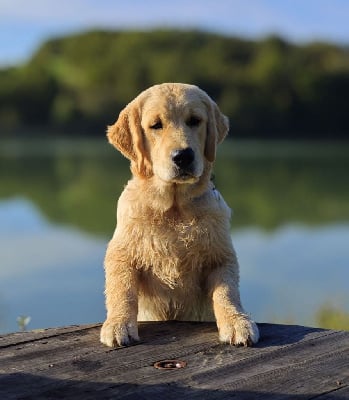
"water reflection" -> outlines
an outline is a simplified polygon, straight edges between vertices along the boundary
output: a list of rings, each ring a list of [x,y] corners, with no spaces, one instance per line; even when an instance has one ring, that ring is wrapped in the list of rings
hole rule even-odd
[[[116,200],[129,176],[128,163],[102,141],[94,143],[69,142],[37,143],[0,146],[0,333],[17,330],[16,318],[20,315],[32,316],[28,329],[102,321],[104,317],[103,278],[102,265],[106,244],[114,229]],[[241,292],[246,307],[258,321],[275,320],[311,324],[314,312],[323,304],[330,301],[349,311],[347,291],[349,250],[349,185],[344,184],[349,166],[349,150],[346,146],[322,148],[309,154],[309,148],[282,146],[241,146],[228,143],[221,151],[216,168],[216,182],[227,201],[235,210],[233,221],[233,239],[241,262]]]
[[[19,315],[26,315],[31,317],[30,329],[35,328],[100,321],[104,314],[103,285],[103,270],[102,265],[105,249],[106,241],[71,228],[62,227],[48,223],[33,204],[23,199],[16,198],[8,201],[0,202],[0,252],[1,256],[0,285],[2,316],[1,332],[13,331],[18,329],[16,320]]]
[[[235,246],[238,252],[241,265],[242,294],[247,309],[252,310],[260,321],[287,321],[304,324],[315,324],[314,316],[320,307],[326,304],[336,305],[349,311],[348,283],[349,279],[349,224],[323,226],[315,228],[289,224],[269,233],[253,228],[234,231],[233,236]]]
[[[2,297],[3,317],[2,332],[17,330],[16,319],[18,315],[27,315],[32,317],[31,328],[95,322],[104,319],[103,280],[102,264],[106,245],[106,240],[86,234],[75,229],[53,225],[47,222],[33,204],[23,199],[16,198],[11,200],[0,202],[0,252],[2,256],[2,267],[0,271],[0,292]],[[233,230],[233,239],[241,262],[241,291],[246,307],[258,321],[283,320],[292,320],[298,323],[308,323],[319,306],[328,300],[334,300],[349,310],[349,300],[347,294],[347,283],[349,276],[347,265],[349,258],[349,225],[333,225],[315,229],[289,224],[270,233],[254,228]]]

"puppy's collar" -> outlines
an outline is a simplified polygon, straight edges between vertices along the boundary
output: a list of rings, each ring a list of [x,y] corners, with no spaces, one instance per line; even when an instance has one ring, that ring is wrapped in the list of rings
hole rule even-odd
[[[218,190],[217,190],[214,186],[212,190],[215,198],[218,202],[221,200],[221,196]]]

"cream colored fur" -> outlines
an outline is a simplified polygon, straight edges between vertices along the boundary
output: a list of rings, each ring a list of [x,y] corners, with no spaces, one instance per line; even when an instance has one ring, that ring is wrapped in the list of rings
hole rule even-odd
[[[101,330],[101,341],[108,346],[127,345],[138,340],[137,320],[209,320],[216,319],[221,341],[237,345],[251,345],[258,341],[259,335],[257,326],[244,311],[241,305],[239,291],[239,268],[230,233],[230,210],[210,180],[212,164],[215,158],[216,147],[226,136],[228,129],[228,121],[208,95],[194,85],[172,84],[155,85],[143,92],[122,111],[116,123],[108,128],[108,140],[130,160],[133,177],[128,183],[119,200],[117,212],[117,227],[108,247],[105,259],[107,318]],[[188,174],[181,174],[173,159],[173,151],[192,148],[194,158]]]

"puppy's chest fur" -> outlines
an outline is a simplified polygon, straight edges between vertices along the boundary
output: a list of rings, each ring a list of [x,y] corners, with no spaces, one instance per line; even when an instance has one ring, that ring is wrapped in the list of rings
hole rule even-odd
[[[175,289],[184,294],[190,289],[200,288],[213,268],[231,263],[235,256],[230,237],[230,210],[216,190],[208,188],[200,197],[181,199],[165,210],[159,210],[156,196],[146,196],[135,181],[131,181],[121,196],[118,205],[118,222],[113,241],[123,258],[128,259],[131,267],[137,270],[148,291],[154,292],[160,288],[173,291]],[[144,202],[139,201],[143,196]]]
[[[170,217],[159,220],[154,220],[146,225],[140,224],[142,229],[133,229],[133,236],[138,238],[137,243],[137,247],[135,256],[136,268],[150,273],[171,287],[177,286],[181,286],[188,282],[189,275],[193,273],[200,273],[205,264],[209,263],[209,253],[212,246],[212,238],[210,230],[206,223],[193,218],[190,220],[182,220]]]
[[[149,215],[144,216],[148,224],[139,223],[137,230],[133,224],[133,237],[138,237],[135,256],[135,266],[139,271],[139,320],[190,319],[198,320],[203,319],[212,320],[211,309],[207,300],[207,280],[210,273],[215,266],[224,264],[224,258],[229,258],[231,246],[227,243],[218,243],[229,235],[222,233],[226,230],[220,218],[213,219],[206,216],[199,209],[196,213],[192,212],[190,216],[181,215],[177,210],[171,210],[158,218],[153,218],[149,224]]]

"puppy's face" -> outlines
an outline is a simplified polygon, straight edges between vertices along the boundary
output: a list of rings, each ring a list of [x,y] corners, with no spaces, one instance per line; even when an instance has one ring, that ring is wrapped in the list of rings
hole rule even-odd
[[[219,110],[216,104],[211,100],[207,94],[195,86],[177,83],[157,85],[143,92],[122,111],[116,123],[108,129],[108,135],[109,141],[131,160],[133,173],[143,177],[148,177],[155,175],[163,181],[171,183],[193,183],[199,180],[204,170],[205,162],[213,162],[215,157],[216,145],[222,141],[228,130],[228,120]]]
[[[141,123],[145,138],[144,142],[146,150],[149,154],[154,174],[164,181],[178,183],[191,183],[197,181],[203,173],[208,115],[205,105],[196,91],[180,91],[175,95],[171,92],[164,92],[161,97],[151,96],[144,102]]]

